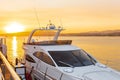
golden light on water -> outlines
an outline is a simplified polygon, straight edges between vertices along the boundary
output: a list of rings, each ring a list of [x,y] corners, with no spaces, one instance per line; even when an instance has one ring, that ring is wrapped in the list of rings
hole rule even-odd
[[[17,57],[17,41],[15,36],[14,36],[12,41],[12,45],[13,55],[15,57]]]
[[[8,25],[4,28],[7,33],[12,33],[21,32],[25,30],[25,27],[22,25],[16,22],[12,22],[12,23]]]

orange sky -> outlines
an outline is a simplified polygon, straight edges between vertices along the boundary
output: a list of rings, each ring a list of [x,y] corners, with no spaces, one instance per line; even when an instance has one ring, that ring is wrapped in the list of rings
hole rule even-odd
[[[42,27],[46,26],[49,22],[50,19],[56,26],[58,26],[62,24],[65,29],[68,29],[64,32],[70,33],[70,32],[74,33],[92,31],[98,31],[109,30],[113,30],[120,29],[120,0],[1,0],[0,3],[0,31],[1,33],[5,32],[4,29],[5,26],[7,25],[7,26],[12,22],[17,22],[25,26],[25,31],[27,31],[39,27],[36,16],[35,14],[37,13],[39,20],[40,26]],[[36,9],[36,13],[35,11]]]

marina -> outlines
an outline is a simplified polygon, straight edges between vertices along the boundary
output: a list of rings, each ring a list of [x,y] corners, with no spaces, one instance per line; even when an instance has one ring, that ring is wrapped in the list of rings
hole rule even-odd
[[[3,0],[0,4],[1,5],[0,10],[0,50],[0,80],[120,80],[120,21],[120,9],[119,0],[61,0],[51,0],[53,1],[47,0]],[[48,22],[49,19],[49,24]]]
[[[1,50],[0,55],[0,80],[7,80],[11,79],[16,80],[22,80],[20,78],[15,70],[16,67],[14,67],[10,64],[6,58],[7,51],[5,50],[7,50],[6,47],[7,49],[5,42],[6,44],[5,39],[6,38],[0,38],[0,50],[1,48],[0,52]],[[19,73],[19,72],[18,71],[18,73]],[[24,79],[23,78],[23,80],[24,80]]]
[[[7,51],[6,41],[6,39],[1,39],[1,56],[0,54],[3,63],[1,67],[2,73],[2,78],[6,80],[12,79],[13,80],[86,80],[84,79],[88,80],[89,78],[92,80],[96,80],[102,76],[104,75],[108,75],[106,77],[102,77],[101,80],[109,79],[119,80],[120,76],[120,73],[117,71],[107,66],[102,64],[99,62],[92,56],[82,49],[78,47],[72,45],[72,40],[68,40],[64,39],[62,40],[58,40],[58,38],[60,34],[60,32],[64,30],[64,29],[59,27],[58,29],[52,24],[51,24],[47,27],[49,28],[35,29],[33,30],[28,37],[26,42],[23,42],[22,49],[23,47],[24,53],[21,58],[19,58],[16,50],[17,48],[18,47],[14,45],[17,44],[16,39],[16,37],[13,37],[14,48],[13,49],[13,61],[10,61],[9,58],[10,57]],[[40,38],[40,41],[34,37],[33,36],[36,31],[56,31],[55,36],[49,40],[42,40],[42,42]]]

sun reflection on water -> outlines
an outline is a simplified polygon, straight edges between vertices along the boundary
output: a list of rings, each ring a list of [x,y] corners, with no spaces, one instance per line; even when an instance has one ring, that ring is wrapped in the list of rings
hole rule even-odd
[[[13,37],[8,37],[7,40],[7,44],[8,48],[7,53],[7,58],[9,62],[13,65],[17,64],[16,63],[16,59],[20,60],[18,61],[24,63],[23,59],[24,61],[24,51],[23,53],[21,46],[22,48],[22,44],[23,40],[22,38],[19,38],[15,36]]]
[[[15,36],[14,36],[12,41],[12,45],[13,55],[15,57],[17,57],[17,41]]]

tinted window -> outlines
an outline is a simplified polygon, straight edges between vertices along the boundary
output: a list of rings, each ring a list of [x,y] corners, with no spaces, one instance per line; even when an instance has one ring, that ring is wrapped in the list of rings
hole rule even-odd
[[[53,62],[50,57],[46,54],[42,52],[35,52],[33,55],[44,62],[53,66],[55,66]]]
[[[41,52],[36,52],[32,54],[39,59],[41,59],[42,61],[43,55],[45,53]]]
[[[53,66],[55,66],[53,62],[49,56],[45,54],[43,54],[43,61]]]
[[[26,54],[26,60],[30,62],[35,63],[35,61],[30,55]]]
[[[71,66],[76,67],[83,66],[92,65],[95,63],[92,61],[95,61],[91,59],[87,54],[88,53],[86,53],[82,50],[76,50],[74,51],[49,51],[50,54],[55,61],[58,66],[69,67],[67,66],[71,67]]]

